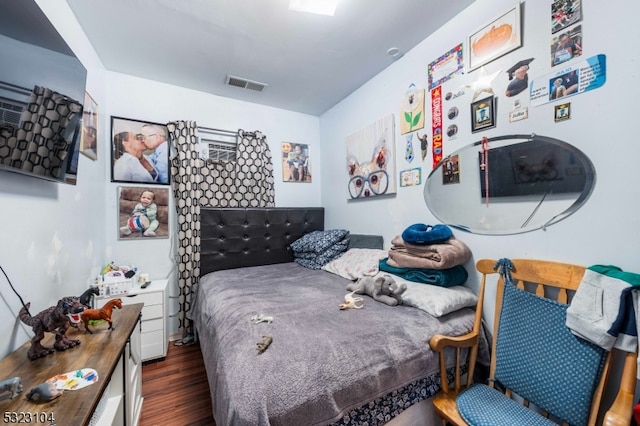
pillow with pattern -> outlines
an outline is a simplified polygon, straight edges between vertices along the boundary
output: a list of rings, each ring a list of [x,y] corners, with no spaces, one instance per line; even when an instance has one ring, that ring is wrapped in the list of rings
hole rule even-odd
[[[292,243],[291,246],[295,256],[296,252],[315,253],[322,253],[328,249],[331,246],[341,241],[350,232],[342,229],[332,229],[334,230],[318,231],[314,231],[303,236]]]

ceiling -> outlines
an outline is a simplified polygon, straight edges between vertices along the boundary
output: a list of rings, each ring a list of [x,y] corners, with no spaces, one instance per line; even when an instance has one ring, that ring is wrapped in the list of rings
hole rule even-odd
[[[289,11],[288,0],[66,0],[107,70],[118,72],[235,99],[319,116],[338,103],[394,61],[386,52],[395,46],[402,53],[407,52],[470,4],[474,0],[340,0],[334,17]],[[262,91],[253,90],[225,85],[227,75],[267,84]]]

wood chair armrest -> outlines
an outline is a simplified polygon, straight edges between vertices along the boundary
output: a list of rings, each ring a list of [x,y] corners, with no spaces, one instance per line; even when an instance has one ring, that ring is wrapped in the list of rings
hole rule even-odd
[[[628,353],[625,357],[625,361],[619,390],[614,402],[610,408],[606,413],[603,422],[603,426],[627,426],[631,423],[631,419],[633,411],[634,396],[636,383],[637,357],[637,353]]]
[[[475,330],[460,336],[433,335],[429,341],[429,344],[432,350],[436,352],[442,352],[447,347],[454,347],[459,348],[472,347],[478,343],[479,334]]]

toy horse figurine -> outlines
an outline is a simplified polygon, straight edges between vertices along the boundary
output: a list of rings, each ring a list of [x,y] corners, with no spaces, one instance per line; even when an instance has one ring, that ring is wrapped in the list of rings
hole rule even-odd
[[[122,308],[122,303],[121,299],[111,299],[100,309],[85,309],[82,315],[82,319],[84,323],[86,331],[90,333],[94,333],[89,329],[89,320],[106,320],[109,324],[108,330],[113,330],[113,322],[111,317],[114,307],[119,309]]]

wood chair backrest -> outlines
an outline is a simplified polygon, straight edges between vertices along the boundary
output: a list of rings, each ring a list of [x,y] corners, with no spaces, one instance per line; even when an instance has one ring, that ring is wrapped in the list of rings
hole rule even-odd
[[[525,259],[511,259],[514,268],[511,272],[512,282],[519,288],[545,298],[552,299],[565,304],[570,302],[581,282],[586,268],[582,266],[550,261]],[[636,354],[628,353],[625,358],[625,363],[619,391],[614,404],[628,404],[629,395],[633,398],[636,381]],[[490,368],[490,377],[495,377],[496,361],[496,347],[498,328],[500,321],[502,298],[505,283],[502,276],[498,275],[497,284],[492,345],[492,354]],[[589,424],[595,424],[598,415],[604,389],[609,376],[612,358],[609,352],[600,381],[593,396]],[[482,275],[481,289],[479,293],[484,294],[487,277],[491,275],[498,274],[498,270],[494,270],[497,260],[483,259],[477,262],[476,268]],[[615,414],[605,416],[605,425],[612,424],[619,424],[614,420]],[[510,396],[508,389],[506,394]],[[481,298],[479,304],[483,303]]]

